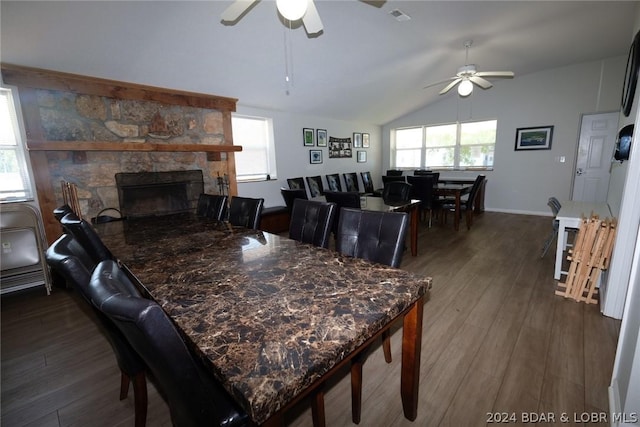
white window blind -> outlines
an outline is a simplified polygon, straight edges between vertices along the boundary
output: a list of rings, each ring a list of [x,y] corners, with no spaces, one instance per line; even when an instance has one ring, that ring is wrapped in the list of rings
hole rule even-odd
[[[239,182],[246,181],[256,181],[276,178],[276,167],[272,120],[267,118],[232,115],[232,121],[233,139],[234,145],[242,145],[242,152],[235,152],[236,172],[236,177]]]
[[[24,154],[23,144],[17,118],[11,90],[6,88],[0,88],[0,201],[5,202],[27,200],[33,199],[32,187],[30,181]]]

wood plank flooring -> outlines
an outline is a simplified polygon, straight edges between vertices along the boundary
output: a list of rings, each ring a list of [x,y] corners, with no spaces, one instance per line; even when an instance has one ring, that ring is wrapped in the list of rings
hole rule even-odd
[[[607,386],[610,380],[620,323],[601,315],[597,307],[571,301],[554,295],[553,251],[540,259],[541,248],[551,226],[551,218],[487,212],[475,218],[473,229],[454,232],[452,225],[421,226],[418,258],[405,253],[402,268],[434,279],[431,299],[425,306],[424,316],[418,419],[413,423],[403,418],[399,390],[401,328],[397,326],[392,337],[393,363],[385,363],[381,347],[376,345],[364,366],[363,406],[361,426],[466,426],[487,425],[488,413],[514,414],[517,424],[525,424],[524,414],[551,413],[558,425],[577,425],[573,414],[608,412]],[[110,347],[70,292],[55,287],[51,296],[40,290],[2,296],[1,355],[1,426],[133,426],[133,390],[125,401],[118,401],[119,371]],[[352,426],[349,376],[346,372],[331,385],[325,395],[327,426]],[[150,382],[149,395],[148,426],[171,426],[167,406]],[[290,426],[312,426],[309,402],[304,401],[288,413],[287,422]],[[561,424],[560,415],[568,414],[569,422]]]

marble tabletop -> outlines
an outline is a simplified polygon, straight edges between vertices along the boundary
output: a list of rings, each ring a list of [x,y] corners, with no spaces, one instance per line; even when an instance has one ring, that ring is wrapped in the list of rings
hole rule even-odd
[[[333,367],[420,299],[427,300],[432,278],[417,276],[405,271],[341,255],[337,252],[308,245],[262,231],[237,228],[186,214],[99,224],[96,228],[111,252],[124,263],[182,330],[192,343],[210,362],[214,374],[249,414],[255,423],[260,424],[279,411]]]

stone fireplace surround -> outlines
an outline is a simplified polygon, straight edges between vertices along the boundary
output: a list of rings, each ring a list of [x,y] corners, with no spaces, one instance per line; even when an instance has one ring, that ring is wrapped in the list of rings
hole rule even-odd
[[[238,195],[233,152],[242,148],[233,145],[231,130],[231,112],[235,111],[236,99],[147,86],[6,64],[2,64],[2,76],[5,83],[18,87],[30,158],[35,177],[37,193],[48,242],[53,242],[60,234],[59,225],[52,214],[53,209],[63,203],[60,181],[76,183],[82,216],[88,219],[103,209],[118,206],[119,201],[115,173],[160,172],[183,170],[199,170],[203,171],[204,191],[216,194],[217,190],[217,176],[228,175],[230,196]]]

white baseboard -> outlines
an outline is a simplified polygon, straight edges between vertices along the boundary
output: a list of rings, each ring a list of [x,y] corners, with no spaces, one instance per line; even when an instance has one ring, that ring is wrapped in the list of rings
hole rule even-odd
[[[527,211],[523,210],[503,209],[489,208],[485,208],[485,211],[490,212],[506,213],[513,214],[531,215],[551,217],[552,216],[551,212],[545,211]]]

